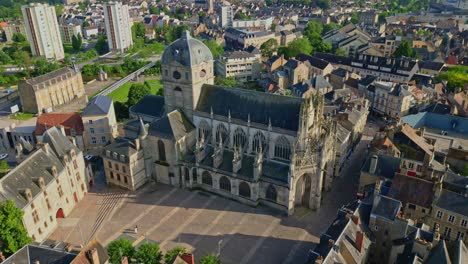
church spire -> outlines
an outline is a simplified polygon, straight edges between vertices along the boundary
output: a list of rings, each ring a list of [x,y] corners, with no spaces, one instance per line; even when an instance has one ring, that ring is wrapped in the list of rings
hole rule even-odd
[[[141,138],[145,138],[147,136],[147,132],[146,127],[141,117],[139,117],[139,132],[138,136]]]

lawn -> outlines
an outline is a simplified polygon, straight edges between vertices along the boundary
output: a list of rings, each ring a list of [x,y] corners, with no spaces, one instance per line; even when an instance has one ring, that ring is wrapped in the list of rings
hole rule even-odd
[[[132,84],[134,84],[129,82],[130,83],[126,83],[116,90],[110,93],[108,96],[112,98],[114,102],[119,102],[126,103],[128,99],[128,93]],[[156,80],[147,80],[147,81],[151,88],[151,90],[150,94],[157,94],[158,92],[162,87],[161,81],[158,79],[154,79]]]
[[[25,113],[19,112],[11,115],[11,119],[20,120],[28,120],[34,117],[36,115],[32,113]]]

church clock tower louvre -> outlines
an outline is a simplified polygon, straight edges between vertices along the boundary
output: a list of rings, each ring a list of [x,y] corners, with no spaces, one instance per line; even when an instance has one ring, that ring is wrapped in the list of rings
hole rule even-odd
[[[200,41],[191,37],[189,32],[185,31],[180,38],[169,45],[164,51],[161,61],[161,70],[165,101],[166,112],[168,113],[176,109],[182,110],[189,119],[193,121],[193,111],[198,101],[201,90],[202,84],[214,84],[214,62],[212,54],[208,47]]]

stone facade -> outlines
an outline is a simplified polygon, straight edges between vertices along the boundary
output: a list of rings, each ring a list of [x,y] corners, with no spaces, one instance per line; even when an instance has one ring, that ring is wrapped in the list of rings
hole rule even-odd
[[[57,218],[63,218],[67,216],[78,202],[87,194],[87,183],[83,153],[66,138],[67,137],[54,127],[45,132],[43,144],[20,164],[0,180],[0,197],[13,200],[16,206],[24,211],[23,224],[27,231],[34,241],[40,242],[47,238],[57,227]]]
[[[21,82],[18,87],[22,107],[22,111],[25,112],[40,114],[44,112],[49,112],[59,106],[67,103],[76,98],[80,98],[85,96],[85,92],[81,74],[78,70],[67,67],[65,67],[55,71]]]

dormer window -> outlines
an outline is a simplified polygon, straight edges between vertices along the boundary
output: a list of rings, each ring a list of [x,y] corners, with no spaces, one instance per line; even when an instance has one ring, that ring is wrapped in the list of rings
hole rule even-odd
[[[123,162],[125,162],[125,155],[120,155],[120,160]]]
[[[108,150],[106,150],[106,156],[108,157],[112,156],[110,154],[110,151]]]
[[[33,201],[32,200],[32,194],[30,189],[28,188],[21,190],[20,193],[23,197],[25,199],[29,202]]]
[[[113,158],[116,159],[118,159],[118,155],[115,151],[113,154]]]

